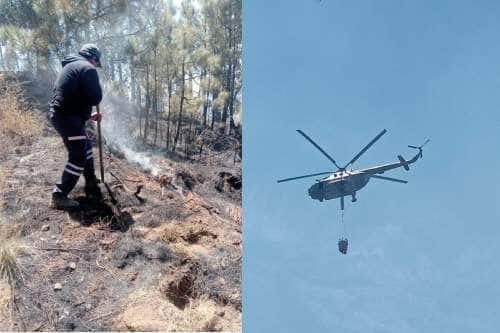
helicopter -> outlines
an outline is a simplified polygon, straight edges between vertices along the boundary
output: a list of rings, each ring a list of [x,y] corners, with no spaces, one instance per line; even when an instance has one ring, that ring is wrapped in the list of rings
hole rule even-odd
[[[352,202],[357,202],[356,192],[363,188],[369,181],[372,178],[396,182],[406,184],[408,181],[379,175],[389,170],[403,167],[406,171],[410,170],[409,165],[414,163],[419,159],[423,157],[422,149],[430,140],[428,139],[420,146],[409,145],[408,148],[417,149],[418,153],[410,159],[406,160],[400,155],[397,156],[399,161],[368,168],[355,170],[346,170],[355,162],[376,142],[388,131],[384,129],[344,166],[340,167],[334,159],[327,153],[313,140],[301,130],[296,131],[307,140],[326,157],[329,161],[333,163],[337,169],[336,171],[329,171],[276,180],[280,183],[299,179],[323,175],[329,175],[318,180],[308,189],[308,193],[311,198],[320,201],[340,198],[340,207],[343,212],[344,208],[344,196],[352,196]]]

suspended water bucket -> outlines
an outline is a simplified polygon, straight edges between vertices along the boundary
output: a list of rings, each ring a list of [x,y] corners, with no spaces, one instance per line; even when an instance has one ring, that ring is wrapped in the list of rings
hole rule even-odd
[[[340,252],[345,255],[347,253],[348,247],[348,240],[345,238],[341,238],[338,242],[338,246],[339,252]]]

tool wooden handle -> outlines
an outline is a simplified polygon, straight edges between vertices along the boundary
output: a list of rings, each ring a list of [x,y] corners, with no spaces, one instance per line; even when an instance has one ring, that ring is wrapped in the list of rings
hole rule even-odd
[[[101,181],[104,185],[104,170],[103,161],[102,146],[102,142],[101,127],[100,120],[99,118],[97,122],[98,138],[98,145],[99,155],[100,171],[100,175]],[[100,116],[100,109],[99,105],[96,105],[96,111],[99,116]]]

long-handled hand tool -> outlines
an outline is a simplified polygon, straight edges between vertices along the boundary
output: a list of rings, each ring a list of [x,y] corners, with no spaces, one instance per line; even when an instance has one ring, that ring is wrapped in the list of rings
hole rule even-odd
[[[97,128],[99,157],[100,171],[100,177],[101,183],[106,189],[109,195],[110,200],[106,200],[108,205],[111,209],[114,215],[115,219],[115,223],[119,228],[123,228],[122,213],[120,209],[117,201],[111,189],[108,185],[104,180],[104,170],[103,153],[102,140],[100,112],[100,107],[98,104],[96,107],[96,113],[99,115],[97,123]]]
[[[100,107],[98,104],[96,107],[96,111],[99,118],[98,119],[97,123],[98,139],[99,161],[100,167],[100,179],[103,184],[104,184],[104,168],[103,163],[102,144],[101,126],[100,111]]]

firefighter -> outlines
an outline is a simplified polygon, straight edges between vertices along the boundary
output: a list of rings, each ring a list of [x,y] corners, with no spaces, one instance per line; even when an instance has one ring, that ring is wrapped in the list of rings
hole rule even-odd
[[[92,144],[85,131],[86,120],[101,121],[101,115],[96,113],[92,114],[92,107],[99,104],[102,99],[102,92],[96,67],[100,67],[101,51],[93,44],[84,44],[77,55],[67,56],[62,62],[62,69],[57,78],[54,88],[53,97],[50,104],[50,120],[56,130],[61,136],[68,154],[68,160],[64,168],[60,181],[54,186],[51,205],[54,209],[73,209],[78,207],[79,203],[75,200],[68,198],[68,194],[75,186],[82,172],[85,179],[85,195],[100,197],[101,193],[98,186],[98,181],[95,175],[94,164],[92,152]]]

